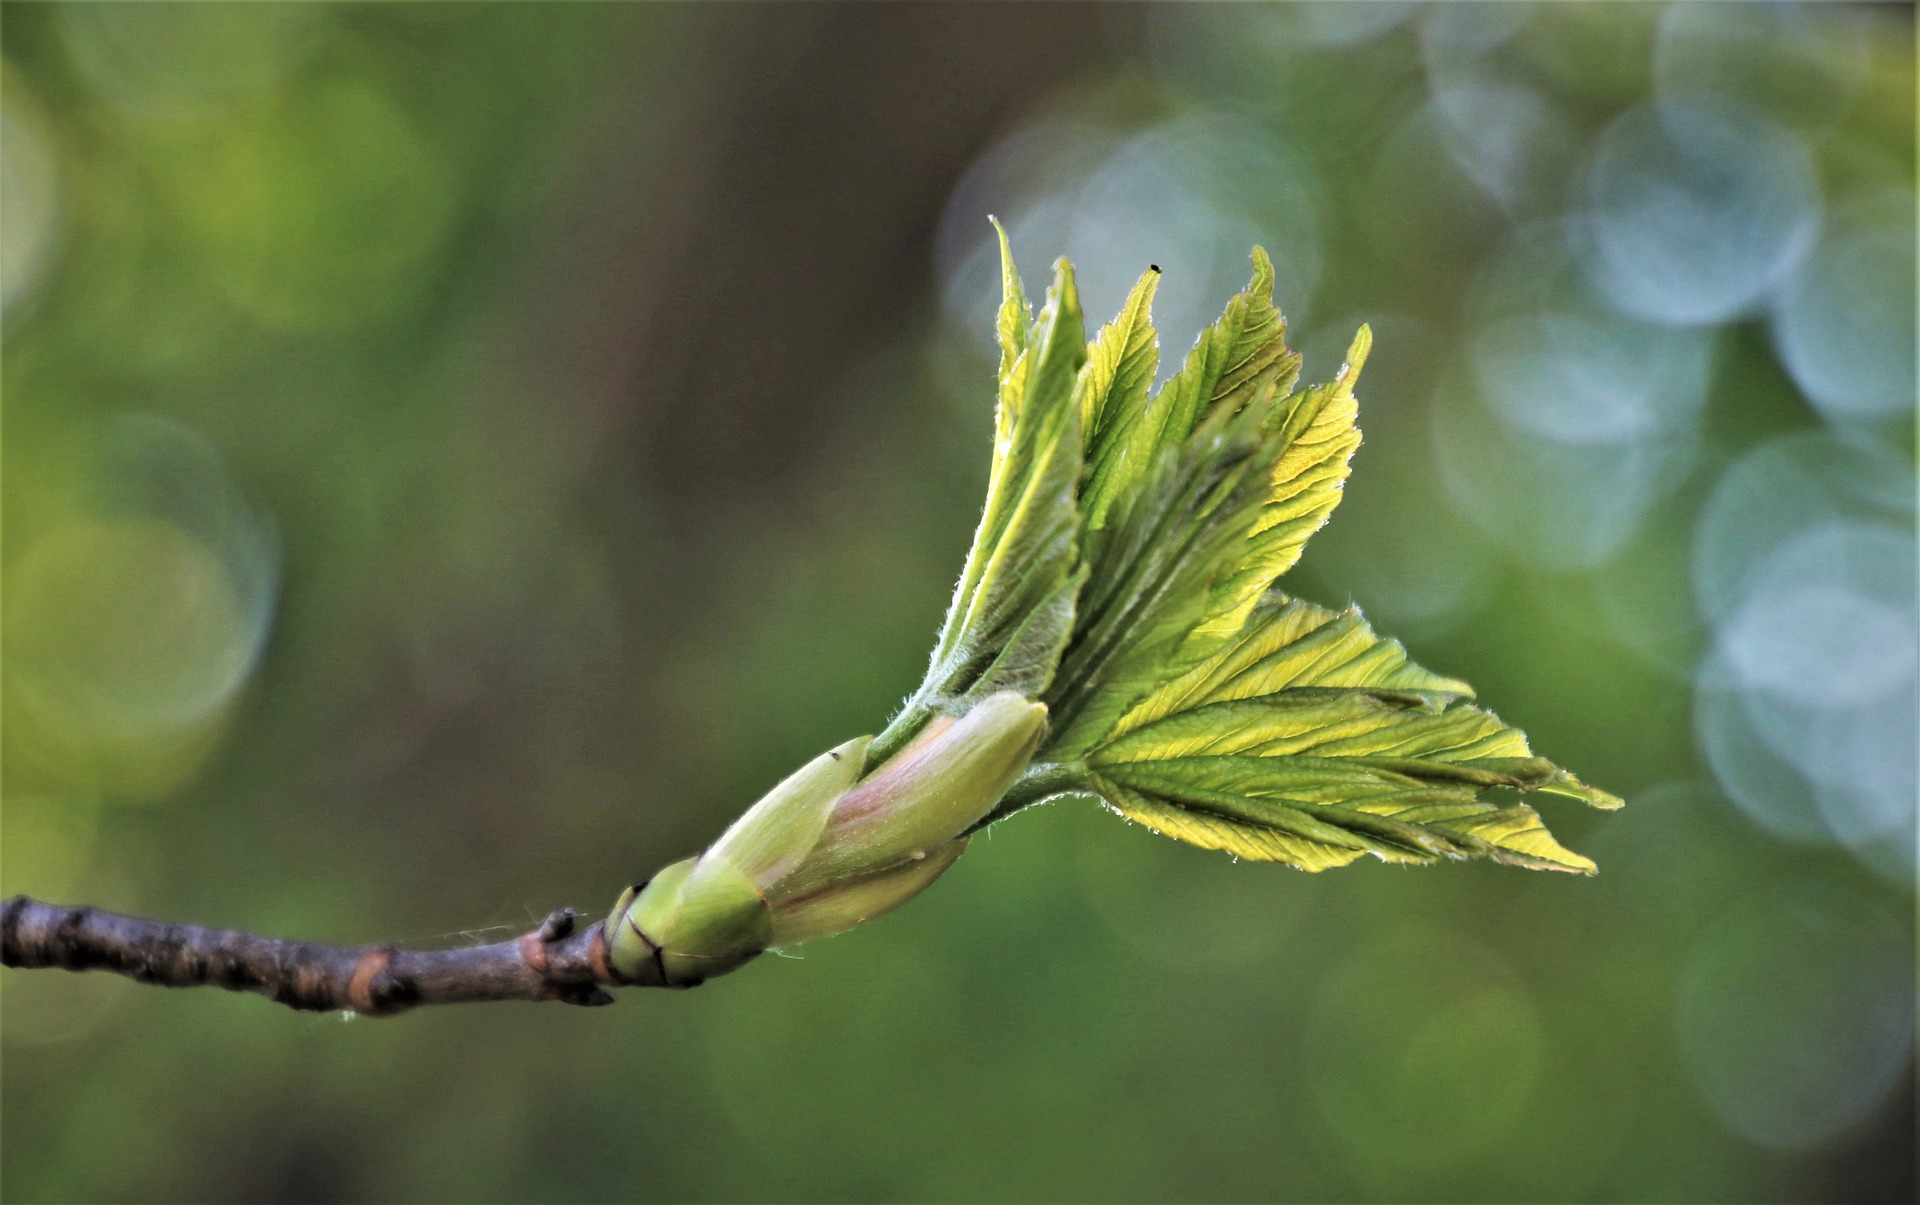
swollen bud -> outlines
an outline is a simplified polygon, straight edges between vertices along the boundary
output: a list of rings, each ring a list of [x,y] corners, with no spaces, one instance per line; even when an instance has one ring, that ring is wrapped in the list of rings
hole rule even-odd
[[[768,948],[836,934],[893,909],[924,889],[960,856],[970,829],[986,816],[1024,770],[1045,731],[1046,708],[1009,691],[988,697],[959,720],[939,716],[906,748],[862,781],[868,738],[859,738],[822,755],[774,788],[703,854],[671,865],[647,883],[622,895],[606,924],[609,961],[621,977],[688,987],[736,968]]]
[[[764,891],[792,871],[819,841],[835,802],[862,774],[868,738],[862,737],[824,753],[784,780],[740,817],[706,854],[674,864],[620,898],[606,922],[609,962],[622,977],[639,983],[659,979],[672,986],[691,986],[741,965],[767,948],[771,932],[770,911]]]
[[[631,936],[623,947],[618,935],[610,941],[609,956],[616,970],[635,979],[646,976],[650,968],[635,964],[635,957],[654,960],[666,984],[690,986],[734,969],[765,950],[771,935],[771,910],[752,882],[729,862],[708,854],[674,863],[659,873],[641,890],[625,912],[624,927]]]
[[[714,845],[707,855],[724,857],[764,890],[793,872],[818,844],[838,800],[863,775],[869,737],[860,737],[836,747],[797,770],[740,817]]]
[[[807,892],[784,897],[773,910],[772,947],[784,947],[838,934],[890,911],[919,894],[954,863],[967,846],[967,837],[942,844],[918,860],[912,859],[886,869],[819,886]]]
[[[936,848],[960,837],[986,816],[1027,766],[1045,730],[1047,709],[1011,691],[991,695],[958,720],[937,716],[914,741],[837,801],[819,843],[800,868],[778,885],[776,900],[929,856]]]

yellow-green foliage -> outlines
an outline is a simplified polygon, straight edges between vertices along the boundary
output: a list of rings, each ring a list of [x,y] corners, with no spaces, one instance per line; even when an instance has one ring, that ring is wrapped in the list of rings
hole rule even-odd
[[[1062,259],[1038,320],[1031,314],[1002,233],[1004,299],[996,323],[1002,357],[994,461],[985,513],[926,679],[875,747],[895,750],[930,722],[994,690],[1019,690],[1048,704],[1052,729],[1033,766],[991,818],[1062,793],[1094,793],[1121,814],[1191,844],[1318,871],[1369,854],[1396,863],[1482,857],[1531,868],[1592,872],[1593,862],[1560,846],[1527,804],[1487,797],[1495,787],[1569,795],[1601,808],[1620,803],[1531,752],[1524,735],[1473,703],[1471,687],[1414,666],[1398,643],[1375,635],[1354,609],[1337,615],[1274,588],[1339,502],[1360,435],[1355,387],[1372,342],[1363,326],[1331,380],[1296,388],[1301,358],[1285,345],[1286,323],[1271,301],[1272,265],[1255,247],[1253,277],[1160,390],[1152,390],[1160,355],[1150,312],[1160,270],[1143,274],[1114,320],[1081,353],[1081,322],[1072,266]]]
[[[1483,857],[1521,867],[1592,873],[1595,864],[1558,844],[1529,805],[1486,797],[1496,788],[1557,793],[1609,808],[1620,803],[1532,752],[1523,734],[1472,703],[1471,687],[1414,665],[1397,642],[1376,636],[1354,608],[1337,615],[1273,588],[1338,503],[1359,438],[1355,385],[1372,343],[1364,326],[1330,381],[1296,389],[1301,357],[1287,348],[1266,252],[1253,249],[1254,276],[1157,393],[1158,343],[1150,315],[1159,269],[1142,276],[1117,317],[1086,345],[1072,265],[1059,260],[1043,311],[1033,319],[1002,231],[999,397],[987,503],[926,676],[885,733],[840,745],[774,789],[711,848],[624,895],[609,918],[614,965],[626,975],[688,986],[741,965],[765,949],[841,932],[913,898],[958,858],[972,829],[1047,797],[1083,792],[1158,832],[1201,847],[1318,872],[1370,854],[1390,863]]]

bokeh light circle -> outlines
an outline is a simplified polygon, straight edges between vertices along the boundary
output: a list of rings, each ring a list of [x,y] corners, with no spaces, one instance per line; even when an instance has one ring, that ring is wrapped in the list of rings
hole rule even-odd
[[[1675,1019],[1684,1067],[1722,1122],[1737,1134],[1763,1146],[1794,1152],[1832,1144],[1871,1115],[1911,1061],[1914,1027],[1913,947],[1910,933],[1870,900],[1836,883],[1788,878],[1729,908],[1696,943],[1679,978]]]
[[[1807,528],[1775,550],[1760,568],[1745,599],[1718,630],[1712,688],[1739,692],[1751,732],[1809,784],[1817,811],[1834,838],[1851,847],[1887,835],[1910,820],[1920,782],[1916,777],[1915,722],[1916,663],[1920,661],[1920,633],[1916,632],[1914,575],[1916,568],[1911,532],[1858,521]],[[1762,789],[1777,795],[1782,784],[1765,783]]]
[[[133,4],[63,6],[54,12],[69,56],[81,77],[101,98],[139,114],[170,119],[206,117],[277,86],[322,44],[321,28],[329,19],[328,10],[316,5]]]
[[[1641,105],[1621,116],[1598,139],[1583,182],[1591,239],[1584,262],[1599,291],[1625,312],[1651,321],[1687,325],[1725,322],[1756,307],[1811,243],[1819,226],[1820,193],[1806,144],[1790,131],[1753,112],[1706,98]]]
[[[9,72],[0,77],[0,93],[6,100],[0,111],[0,314],[11,314],[41,279],[59,230],[60,191],[57,166],[49,131],[25,87]]]
[[[1807,399],[1828,419],[1843,422],[1911,415],[1915,405],[1915,208],[1912,190],[1900,190],[1859,200],[1833,216],[1814,251],[1782,291],[1773,315],[1773,333],[1778,354]]]
[[[1023,277],[1037,305],[1055,255],[1071,258],[1090,328],[1117,312],[1133,282],[1153,263],[1166,265],[1156,298],[1155,321],[1162,334],[1160,377],[1177,371],[1189,342],[1218,316],[1221,298],[1243,287],[1249,277],[1248,250],[1256,242],[1273,249],[1276,301],[1292,322],[1304,318],[1323,272],[1322,205],[1313,168],[1302,154],[1243,119],[1198,112],[1150,125],[1122,139],[1074,118],[1022,130],[980,158],[948,205],[941,243],[946,302],[954,318],[990,341],[992,329],[978,320],[996,310],[999,290],[997,245],[984,217],[996,212],[1007,225]],[[1062,158],[1051,152],[1076,139],[1083,145]]]
[[[1468,79],[1436,89],[1431,104],[1439,119],[1437,127],[1448,152],[1463,173],[1507,211],[1542,211],[1554,203],[1562,191],[1569,158],[1579,140],[1568,116],[1536,90],[1519,84]]]
[[[1665,326],[1626,316],[1597,299],[1578,271],[1571,252],[1578,239],[1576,224],[1549,220],[1523,227],[1473,282],[1469,307],[1477,317],[1468,352],[1482,403],[1518,434],[1576,447],[1649,445],[1698,427],[1713,369],[1714,338],[1709,331]]]
[[[214,138],[185,144],[157,166],[161,193],[216,286],[235,307],[269,327],[312,330],[364,327],[384,321],[430,283],[425,270],[452,232],[457,216],[448,148],[432,140],[399,95],[359,83],[331,82],[302,92],[275,107],[249,112]]]
[[[1720,630],[1720,642],[1732,668],[1744,682],[1809,708],[1844,708],[1879,698],[1914,676],[1916,647],[1911,612],[1914,559],[1912,542],[1896,530],[1867,524],[1832,524],[1806,530],[1779,548],[1762,568],[1750,594]]]
[[[1347,47],[1373,40],[1393,30],[1414,16],[1422,5],[1408,0],[1371,0],[1367,3],[1325,4],[1306,4],[1274,7],[1274,11],[1283,14],[1290,32],[1300,41],[1322,47]]]
[[[1858,99],[1869,77],[1871,49],[1867,15],[1848,6],[1828,4],[1689,2],[1666,4],[1661,11],[1653,58],[1655,95],[1679,99],[1707,93],[1797,125],[1818,127],[1842,117]]]
[[[1650,328],[1595,309],[1584,312],[1549,312],[1520,315],[1500,320],[1477,333],[1473,347],[1475,374],[1488,401],[1515,428],[1561,443],[1575,445],[1621,445],[1648,439],[1696,414],[1705,396],[1710,369],[1709,343],[1690,332]]]
[[[1562,444],[1514,429],[1488,413],[1489,402],[1466,369],[1457,369],[1441,381],[1430,415],[1432,445],[1442,481],[1459,510],[1514,556],[1556,573],[1596,568],[1620,553],[1639,531],[1656,504],[1682,482],[1691,470],[1698,451],[1698,431],[1685,425],[1658,438],[1622,444]]]
[[[9,679],[40,706],[79,729],[114,736],[137,736],[199,720],[233,692],[250,662],[245,615],[215,553],[189,534],[163,521],[133,518],[110,522],[84,517],[64,523],[36,539],[10,577],[14,611],[9,617]]]
[[[1436,83],[1457,78],[1479,65],[1483,57],[1514,37],[1526,22],[1530,11],[1526,4],[1429,4],[1420,21],[1419,34],[1423,64]]]
[[[123,416],[102,435],[90,496],[32,532],[10,572],[6,632],[8,686],[52,742],[76,748],[118,748],[137,743],[153,756],[221,711],[250,676],[270,628],[278,586],[278,545],[271,530],[240,497],[223,459],[201,436],[176,421],[152,416]]]
[[[1777,437],[1751,449],[1722,474],[1702,508],[1695,532],[1692,576],[1696,599],[1709,622],[1723,622],[1752,593],[1753,583],[1774,551],[1805,530],[1856,520],[1911,527],[1914,511],[1914,469],[1904,458],[1875,444],[1844,441],[1822,431],[1801,431]]]
[[[1741,815],[1773,836],[1804,844],[1832,844],[1835,838],[1822,817],[1812,786],[1762,739],[1746,706],[1746,697],[1717,658],[1704,661],[1697,679],[1694,700],[1694,728],[1697,741],[1716,782]]]
[[[1916,667],[1920,662],[1912,520],[1913,471],[1898,457],[1872,444],[1845,443],[1825,433],[1803,432],[1761,444],[1728,469],[1707,499],[1696,528],[1692,567],[1696,598],[1714,634],[1711,655],[1700,665],[1695,721],[1703,752],[1729,798],[1759,826],[1792,840],[1843,845],[1868,853],[1912,825],[1919,771],[1914,739]]]
[[[1546,1043],[1538,1012],[1525,985],[1493,954],[1456,933],[1413,926],[1369,940],[1326,974],[1302,1036],[1309,1084],[1322,1118],[1347,1147],[1361,1176],[1382,1178],[1385,1188],[1415,1170],[1457,1167],[1499,1150],[1525,1113],[1540,1073]]]

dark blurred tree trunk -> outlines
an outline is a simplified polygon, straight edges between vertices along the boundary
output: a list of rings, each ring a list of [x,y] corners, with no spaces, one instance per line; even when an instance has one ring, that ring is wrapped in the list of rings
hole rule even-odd
[[[664,255],[641,266],[663,300],[641,332],[631,396],[641,419],[635,433],[666,497],[679,503],[671,522],[694,539],[714,504],[747,489],[775,500],[790,492],[821,440],[826,387],[863,351],[897,335],[932,294],[932,238],[948,194],[976,155],[1035,100],[1100,60],[1105,44],[1098,5],[863,4],[822,6],[727,6],[709,10],[721,84],[712,109],[700,115],[704,178],[685,207],[685,225]]]

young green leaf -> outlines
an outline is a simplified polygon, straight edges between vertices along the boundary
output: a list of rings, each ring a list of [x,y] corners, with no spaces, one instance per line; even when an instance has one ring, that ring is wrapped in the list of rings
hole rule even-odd
[[[1157,272],[1141,279],[1118,320],[1105,329],[1088,356],[1084,411],[1094,424],[1088,442],[1089,480],[1082,501],[1088,532],[1082,553],[1089,572],[1073,637],[1047,699],[1056,716],[1055,756],[1072,759],[1094,745],[1135,699],[1200,659],[1239,630],[1258,595],[1297,557],[1299,545],[1335,503],[1358,432],[1352,428],[1352,383],[1365,348],[1333,384],[1276,400],[1297,376],[1299,357],[1284,346],[1285,324],[1271,302],[1272,264],[1256,247],[1253,280],[1195,345],[1179,372],[1149,400],[1154,334],[1147,315]]]
[[[1271,470],[1269,496],[1254,524],[1238,568],[1214,587],[1207,607],[1209,619],[1192,634],[1195,653],[1239,632],[1256,602],[1278,578],[1295,565],[1308,538],[1324,524],[1341,498],[1352,455],[1361,443],[1354,386],[1371,346],[1371,330],[1363,325],[1352,342],[1345,361],[1333,380],[1296,392],[1279,405],[1274,416],[1281,454]]]
[[[1072,281],[1064,264],[1047,308],[1032,329],[1002,233],[1001,405],[989,506],[927,682],[902,718],[911,723],[980,684],[1026,691],[1048,704],[1053,727],[1037,761],[988,820],[1063,791],[1094,792],[1121,813],[1189,843],[1318,870],[1369,855],[1403,863],[1481,857],[1536,868],[1591,872],[1593,864],[1554,841],[1530,806],[1485,798],[1494,787],[1569,795],[1603,808],[1619,804],[1531,751],[1523,734],[1474,704],[1467,684],[1425,671],[1350,611],[1338,615],[1272,591],[1338,503],[1360,437],[1355,386],[1372,344],[1364,326],[1330,381],[1295,390],[1301,358],[1285,346],[1285,323],[1271,301],[1272,264],[1255,248],[1252,279],[1156,394],[1158,343],[1150,312],[1160,274],[1150,270],[1090,346],[1069,390],[1056,344]],[[1076,498],[1079,530],[1047,549],[1071,548],[1072,566],[1008,535],[1045,510],[1022,511],[1009,484],[1040,481],[1030,447],[1051,446],[1053,415],[1068,412],[1085,465]],[[999,584],[998,565],[1045,564],[1045,599]],[[1024,628],[994,609],[1001,600],[1030,607]]]
[[[1080,514],[1077,494],[1083,462],[1078,385],[1086,358],[1084,329],[1072,267],[1061,259],[1045,307],[1029,331],[1018,333],[1026,302],[1002,234],[1004,300],[1000,313],[1001,391],[994,458],[983,515],[924,680],[868,754],[875,765],[895,755],[934,715],[961,713],[992,694],[1009,690],[1036,699],[1047,687],[1071,631],[1083,571],[1077,567]]]
[[[1026,365],[1024,354],[1027,348],[1032,320],[1031,307],[1013,259],[1006,231],[997,219],[990,219],[997,236],[1000,254],[1003,299],[996,317],[996,335],[1000,350],[998,403],[996,415],[995,462],[1003,456],[1021,400]]]
[[[1129,478],[1126,453],[1147,405],[1150,388],[1159,364],[1158,338],[1151,321],[1151,307],[1161,273],[1155,267],[1140,277],[1115,320],[1104,327],[1089,348],[1082,394],[1081,421],[1087,444],[1087,479],[1082,491],[1082,508],[1089,531],[1101,529],[1114,499]]]
[[[1258,439],[1258,413],[1161,451],[1153,468],[1130,493],[1119,499],[1106,527],[1087,538],[1088,582],[1082,593],[1075,631],[1046,699],[1056,719],[1053,747],[1059,756],[1072,757],[1102,737],[1134,701],[1186,666],[1181,654],[1205,619],[1214,586],[1238,566],[1251,528],[1266,497],[1268,475],[1279,449]]]
[[[1157,435],[1159,443],[1178,440],[1191,433],[1204,419],[1222,409],[1237,410],[1276,382],[1282,395],[1289,390],[1301,358],[1285,347],[1285,321],[1271,300],[1273,274],[1271,262],[1263,248],[1253,248],[1254,275],[1247,288],[1230,300],[1221,318],[1196,341],[1181,369],[1166,385],[1156,403],[1162,417]]]
[[[1166,835],[1252,859],[1286,862],[1312,871],[1345,864],[1364,854],[1399,863],[1482,857],[1531,868],[1592,872],[1593,863],[1557,844],[1527,805],[1503,805],[1481,797],[1494,786],[1562,794],[1608,809],[1620,803],[1532,752],[1523,734],[1470,702],[1471,689],[1411,663],[1398,643],[1378,637],[1353,609],[1340,614],[1277,594],[1260,603],[1243,632],[1207,660],[1141,700],[1084,759],[1085,785],[1116,810]]]

